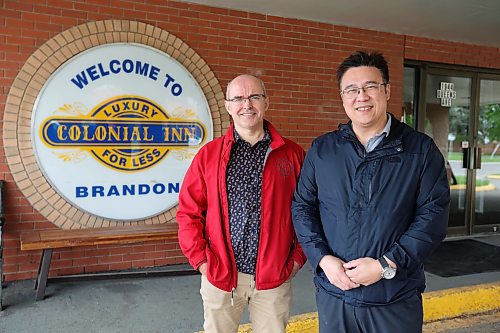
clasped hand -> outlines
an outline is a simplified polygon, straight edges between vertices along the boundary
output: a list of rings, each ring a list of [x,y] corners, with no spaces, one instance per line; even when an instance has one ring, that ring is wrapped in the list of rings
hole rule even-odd
[[[340,259],[331,255],[326,255],[320,260],[319,265],[325,273],[330,283],[342,290],[347,290],[359,287],[360,285],[367,286],[377,282],[381,279],[381,266],[378,260],[368,257],[360,258],[347,262],[347,263]]]

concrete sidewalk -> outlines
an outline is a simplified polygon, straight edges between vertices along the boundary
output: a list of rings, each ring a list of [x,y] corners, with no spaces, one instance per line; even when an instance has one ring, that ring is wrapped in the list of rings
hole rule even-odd
[[[190,333],[202,330],[203,314],[201,299],[199,295],[200,279],[199,274],[189,276],[133,278],[49,283],[46,292],[47,297],[43,301],[35,302],[35,293],[33,289],[33,281],[21,281],[8,284],[4,289],[4,309],[0,314],[0,333],[47,332],[97,332],[101,333],[130,332],[152,332]],[[444,278],[426,272],[428,289],[424,295],[425,320],[432,320],[469,313],[485,312],[492,308],[500,308],[500,272],[484,273]],[[312,270],[307,264],[297,275],[293,282],[294,290],[294,301],[291,313],[293,317],[288,332],[315,332],[316,309],[312,281]],[[474,238],[500,247],[500,235]],[[249,322],[247,313],[242,322]],[[242,332],[248,331],[246,326],[242,326]]]

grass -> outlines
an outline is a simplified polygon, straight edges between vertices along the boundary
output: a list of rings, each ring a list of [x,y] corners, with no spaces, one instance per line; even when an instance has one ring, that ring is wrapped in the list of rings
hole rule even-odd
[[[487,180],[483,179],[476,179],[476,187],[481,186],[485,186],[490,184],[491,183]],[[466,176],[456,176],[457,182],[458,185],[465,184],[466,182]]]

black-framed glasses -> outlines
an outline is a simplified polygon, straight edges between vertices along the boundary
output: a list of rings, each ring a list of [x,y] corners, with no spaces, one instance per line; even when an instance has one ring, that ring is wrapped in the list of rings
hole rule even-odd
[[[226,101],[236,104],[244,104],[247,99],[250,103],[257,103],[265,101],[266,95],[262,94],[253,94],[249,96],[248,97],[238,96],[235,97],[230,99],[226,99]]]
[[[367,94],[371,96],[372,96],[380,92],[380,87],[385,85],[386,87],[387,83],[380,83],[374,82],[372,83],[368,83],[365,85],[361,87],[351,86],[346,88],[341,91],[341,95],[347,98],[355,98],[359,94],[361,90]]]

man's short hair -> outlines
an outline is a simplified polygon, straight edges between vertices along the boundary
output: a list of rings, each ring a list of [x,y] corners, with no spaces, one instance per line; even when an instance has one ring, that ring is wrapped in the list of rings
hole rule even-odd
[[[339,85],[340,86],[342,78],[347,70],[354,67],[359,67],[363,66],[376,67],[381,73],[384,83],[389,83],[389,73],[388,64],[384,57],[382,53],[376,52],[368,53],[364,51],[357,51],[346,58],[339,66],[336,73],[336,77]]]

